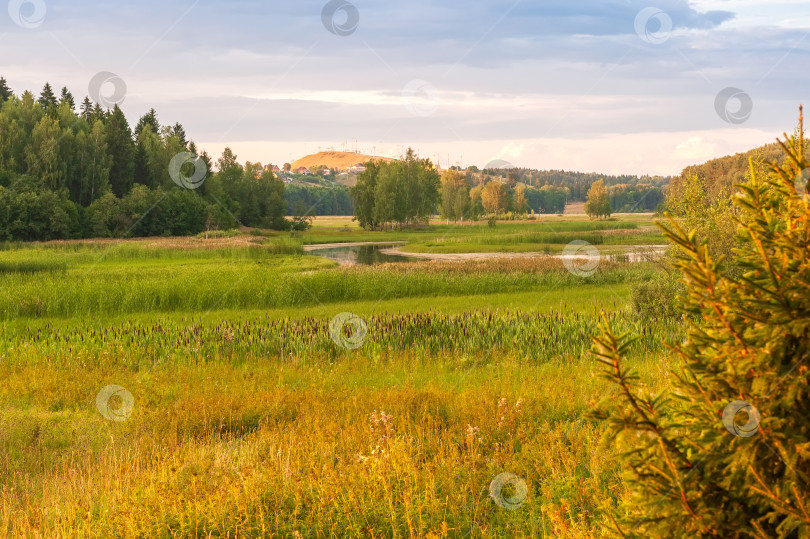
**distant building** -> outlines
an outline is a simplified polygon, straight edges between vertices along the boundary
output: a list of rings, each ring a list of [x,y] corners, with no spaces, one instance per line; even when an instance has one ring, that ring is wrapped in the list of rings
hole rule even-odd
[[[322,170],[321,173],[324,176],[326,176],[331,174],[331,170],[327,168],[326,168]]]
[[[311,173],[309,169],[305,167],[300,167],[296,169],[293,171],[299,174],[308,175],[312,174]]]
[[[272,171],[275,173],[280,173],[281,171],[281,170],[277,165],[273,165],[272,167]]]
[[[365,165],[362,163],[358,163],[348,168],[349,172],[354,173],[361,173],[365,171]]]

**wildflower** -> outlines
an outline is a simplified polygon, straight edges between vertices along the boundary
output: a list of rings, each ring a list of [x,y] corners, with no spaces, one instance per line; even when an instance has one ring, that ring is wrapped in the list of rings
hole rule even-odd
[[[480,433],[480,428],[469,424],[467,426],[467,437],[468,443],[472,443],[473,441],[477,441],[478,443],[482,443],[482,437]]]
[[[232,343],[234,339],[234,334],[233,330],[229,328],[224,328],[222,336],[223,340],[227,342],[228,343]]]
[[[382,444],[390,438],[393,433],[393,422],[392,424],[393,415],[387,414],[382,410],[376,411],[375,409],[370,416],[369,421],[372,433],[378,436],[378,444]]]

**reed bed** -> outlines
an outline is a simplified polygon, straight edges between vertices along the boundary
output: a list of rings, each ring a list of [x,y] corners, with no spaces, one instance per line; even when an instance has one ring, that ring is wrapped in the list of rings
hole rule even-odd
[[[282,358],[319,364],[322,360],[335,361],[352,354],[335,344],[329,332],[330,317],[275,318],[265,315],[247,321],[219,320],[204,322],[194,318],[157,320],[153,322],[128,322],[118,325],[99,325],[97,321],[54,327],[48,324],[14,334],[6,333],[0,342],[7,351],[2,358],[3,364],[19,366],[41,364],[63,367],[93,367],[112,366],[131,370],[150,368],[157,363],[176,364],[204,364],[224,361],[232,365],[264,358]],[[556,359],[578,362],[584,360],[601,315],[561,310],[542,313],[504,310],[467,312],[455,314],[438,313],[378,314],[365,318],[368,329],[362,353],[377,360],[387,360],[406,351],[426,361],[438,354],[456,354],[459,362],[483,361],[494,354],[508,354],[529,366]],[[632,330],[641,336],[631,350],[637,356],[659,353],[662,339],[678,338],[684,330],[679,320],[642,320],[624,313],[606,314],[618,330]]]
[[[97,316],[129,313],[206,312],[212,309],[242,309],[298,307],[386,298],[433,297],[490,294],[592,285],[608,285],[649,279],[656,271],[652,265],[625,264],[603,261],[593,276],[579,277],[566,270],[563,261],[544,257],[510,261],[489,261],[482,263],[440,263],[392,264],[370,267],[335,268],[333,262],[316,257],[267,254],[263,249],[243,249],[235,253],[214,251],[201,258],[177,257],[118,260],[98,259],[94,262],[70,265],[68,270],[41,272],[36,274],[8,273],[0,277],[0,318]]]

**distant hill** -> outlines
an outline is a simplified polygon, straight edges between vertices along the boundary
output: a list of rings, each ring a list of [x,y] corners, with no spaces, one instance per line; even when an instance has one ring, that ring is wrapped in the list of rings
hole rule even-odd
[[[359,163],[364,163],[373,160],[393,161],[393,159],[381,157],[375,157],[363,154],[351,152],[331,151],[324,151],[303,157],[290,164],[295,169],[301,167],[305,167],[310,169],[320,165],[326,166],[331,169],[341,170],[345,170]]]
[[[671,188],[677,190],[682,182],[689,176],[696,175],[704,179],[708,196],[713,197],[724,188],[733,193],[735,185],[746,182],[749,169],[749,159],[754,157],[754,161],[760,163],[764,161],[781,162],[784,157],[780,147],[775,143],[766,145],[741,153],[714,159],[702,164],[689,166],[684,169],[680,176],[673,179]]]

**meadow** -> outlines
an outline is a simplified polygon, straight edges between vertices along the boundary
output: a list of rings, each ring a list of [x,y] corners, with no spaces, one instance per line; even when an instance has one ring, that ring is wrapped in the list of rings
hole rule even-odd
[[[685,328],[677,319],[647,319],[632,310],[629,300],[633,284],[657,279],[660,264],[601,261],[593,274],[579,277],[560,259],[548,257],[345,266],[303,253],[306,244],[358,241],[406,241],[405,251],[445,247],[546,246],[556,253],[574,238],[605,247],[664,244],[648,216],[632,216],[604,222],[549,217],[540,221],[446,225],[389,233],[364,232],[344,218],[318,219],[310,231],[293,235],[255,232],[215,237],[7,244],[0,251],[0,498],[0,536],[34,537],[607,537],[605,509],[626,495],[609,445],[600,441],[605,427],[588,418],[588,411],[611,391],[587,352],[601,316],[607,316],[616,329],[640,334],[628,358],[651,388],[666,386],[673,359],[660,342],[681,337]],[[368,330],[358,348],[340,345],[355,336],[345,328],[336,336],[329,323],[341,312],[355,313]],[[520,503],[502,508],[490,494],[491,482],[502,473],[513,473],[526,484],[525,496],[506,485],[503,496]],[[99,408],[99,392],[111,386],[115,395]]]

